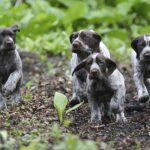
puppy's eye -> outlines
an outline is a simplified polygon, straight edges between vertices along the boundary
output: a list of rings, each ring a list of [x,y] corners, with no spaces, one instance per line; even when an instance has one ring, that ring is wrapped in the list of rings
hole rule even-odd
[[[141,48],[142,47],[145,47],[146,43],[145,45],[145,42],[144,42],[140,43]]]
[[[13,33],[9,33],[9,36],[13,37],[15,35]]]
[[[100,65],[104,65],[104,62],[103,61],[99,61],[98,64]]]
[[[78,34],[74,34],[72,38],[74,41],[78,36]]]

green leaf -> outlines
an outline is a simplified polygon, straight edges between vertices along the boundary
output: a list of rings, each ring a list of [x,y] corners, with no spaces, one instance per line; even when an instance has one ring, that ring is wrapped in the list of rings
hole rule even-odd
[[[8,136],[7,131],[3,130],[4,131],[0,131],[0,136],[5,142],[7,140]]]
[[[54,99],[54,106],[58,114],[58,116],[61,124],[63,121],[63,115],[67,105],[68,101],[67,97],[63,94],[58,92],[55,92]]]
[[[71,111],[75,110],[81,106],[84,102],[84,101],[72,107],[66,111],[66,114],[71,112]]]
[[[24,146],[21,147],[20,150],[46,150],[47,149],[47,145],[42,143],[41,144],[39,140],[34,140],[29,144],[30,145],[26,147]]]

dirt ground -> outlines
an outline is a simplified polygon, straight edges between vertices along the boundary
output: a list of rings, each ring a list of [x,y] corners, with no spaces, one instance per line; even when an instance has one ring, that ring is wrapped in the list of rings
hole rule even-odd
[[[18,106],[14,108],[8,108],[7,112],[6,109],[0,113],[0,129],[5,129],[13,135],[14,134],[14,129],[24,132],[22,134],[30,133],[33,129],[37,129],[41,133],[46,133],[54,122],[59,123],[56,112],[53,105],[53,97],[55,92],[58,91],[63,93],[69,98],[71,98],[72,91],[71,78],[69,70],[69,62],[65,59],[61,57],[55,56],[50,56],[47,62],[43,63],[39,60],[35,54],[23,52],[21,55],[23,61],[24,67],[24,81],[23,85],[21,89],[22,95],[26,95],[25,100]],[[121,65],[119,68],[124,73],[126,80],[127,93],[126,98],[126,116],[129,121],[125,124],[117,124],[113,122],[109,122],[104,120],[105,124],[97,127],[94,127],[89,124],[88,121],[90,117],[90,112],[88,104],[84,104],[78,109],[72,112],[68,117],[70,117],[72,121],[71,125],[63,130],[68,132],[79,135],[83,139],[90,139],[95,141],[114,142],[114,148],[118,150],[131,150],[138,149],[139,146],[144,150],[147,148],[150,148],[150,104],[139,104],[137,100],[134,84],[131,75],[131,71],[130,66],[126,67]],[[32,93],[27,95],[28,90],[25,85],[30,80],[30,91]],[[52,63],[55,69],[49,68]],[[133,106],[134,110],[130,108]],[[30,121],[30,123],[27,122]]]

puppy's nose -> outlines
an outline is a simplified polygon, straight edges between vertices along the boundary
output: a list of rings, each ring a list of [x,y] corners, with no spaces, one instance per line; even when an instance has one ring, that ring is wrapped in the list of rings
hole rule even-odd
[[[74,48],[78,48],[80,46],[80,42],[78,41],[74,41],[72,44],[72,45]]]
[[[98,72],[98,69],[92,69],[91,72],[90,72],[92,76],[97,76]]]
[[[13,43],[13,41],[11,40],[7,40],[6,43],[7,46],[11,46]]]
[[[150,57],[150,52],[146,52],[145,54],[144,52],[144,57]]]

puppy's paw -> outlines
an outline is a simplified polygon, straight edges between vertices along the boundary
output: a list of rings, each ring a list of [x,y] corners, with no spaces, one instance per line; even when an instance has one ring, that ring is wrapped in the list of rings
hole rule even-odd
[[[149,99],[149,95],[143,95],[139,97],[139,102],[144,103],[146,103]]]
[[[7,105],[5,100],[0,100],[0,109],[7,109]]]
[[[75,105],[80,103],[81,101],[77,98],[72,98],[70,102],[69,101],[69,106],[75,106]]]
[[[116,123],[126,123],[127,121],[126,117],[121,115],[122,114],[116,114]]]
[[[19,105],[19,104],[21,101],[21,97],[17,96],[19,97],[15,97],[17,98],[12,99],[11,106],[13,107]]]
[[[100,124],[98,125],[102,124],[102,121],[100,117],[96,116],[92,116],[90,120],[89,119],[89,123],[94,125],[95,123],[95,125]]]

